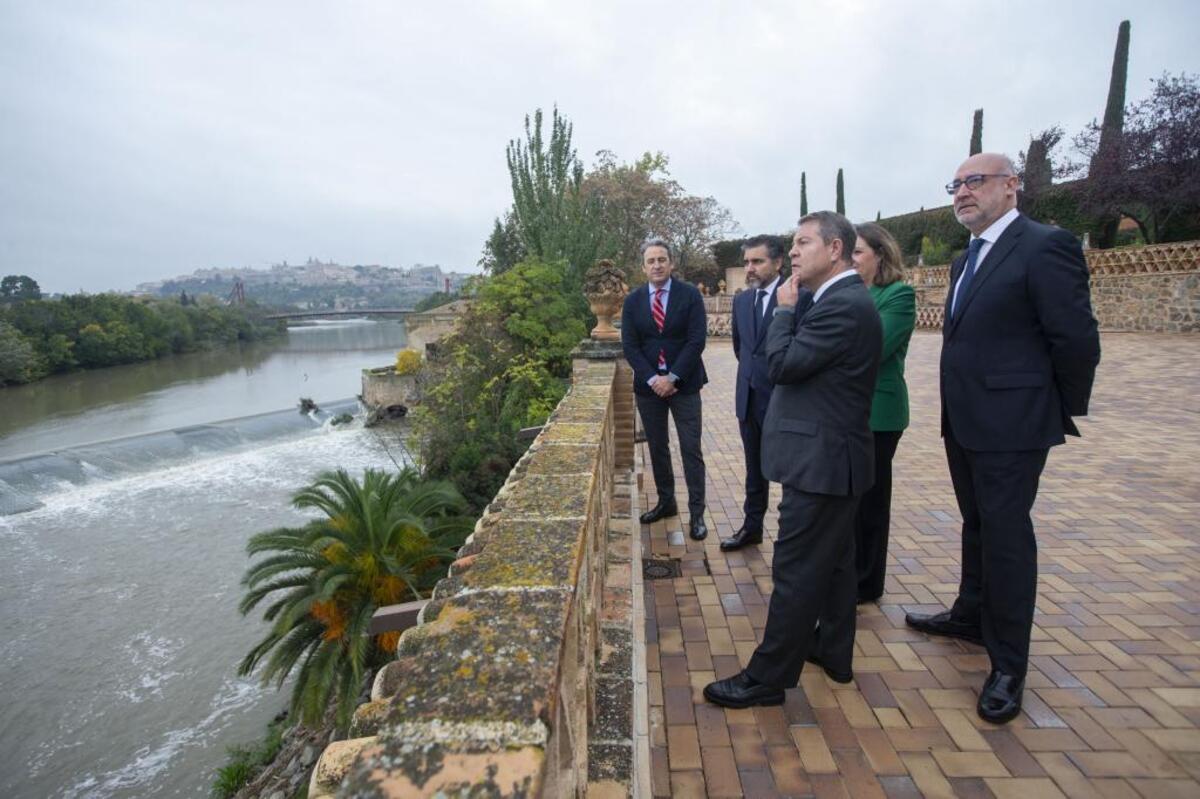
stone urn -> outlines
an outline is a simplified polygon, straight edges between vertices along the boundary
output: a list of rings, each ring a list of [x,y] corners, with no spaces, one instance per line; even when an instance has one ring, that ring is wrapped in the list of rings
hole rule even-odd
[[[727,286],[726,281],[722,279],[718,281],[719,295],[725,295]]]
[[[620,311],[624,298],[628,291],[623,270],[617,267],[610,260],[600,260],[587,270],[584,277],[584,293],[588,301],[590,309],[597,319],[597,324],[590,334],[591,338],[600,341],[616,341],[620,339],[620,333],[612,324],[612,320]]]

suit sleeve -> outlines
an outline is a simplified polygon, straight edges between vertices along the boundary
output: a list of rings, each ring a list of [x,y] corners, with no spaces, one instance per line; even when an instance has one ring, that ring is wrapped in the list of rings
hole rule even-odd
[[[623,352],[634,373],[634,378],[638,386],[647,382],[656,372],[642,352],[642,337],[637,324],[635,310],[635,304],[640,293],[636,291],[627,296],[623,306],[621,331]]]
[[[1073,417],[1086,415],[1096,367],[1100,359],[1100,346],[1097,322],[1091,309],[1088,270],[1079,242],[1067,231],[1056,229],[1049,235],[1041,252],[1034,256],[1027,274],[1027,286],[1046,340],[1057,386],[1062,397],[1066,413]]]
[[[900,282],[877,307],[881,320],[883,332],[883,348],[880,362],[886,361],[902,346],[908,342],[915,327],[916,314],[915,293],[912,287]]]
[[[824,303],[819,309],[814,305],[799,323],[793,336],[794,311],[777,313],[768,329],[766,345],[769,379],[776,385],[800,383],[823,369],[845,351],[851,339],[846,329],[850,321],[846,314],[838,313],[834,302]]]
[[[685,295],[689,304],[687,311],[687,323],[685,343],[669,368],[679,379],[683,383],[687,383],[695,372],[706,344],[707,330],[706,313],[702,299],[697,290],[692,289]]]

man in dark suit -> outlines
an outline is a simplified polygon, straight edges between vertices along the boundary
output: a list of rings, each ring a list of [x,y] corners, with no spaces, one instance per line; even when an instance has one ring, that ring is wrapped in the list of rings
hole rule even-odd
[[[805,659],[821,664],[832,679],[849,682],[854,639],[857,581],[854,548],[854,519],[858,498],[872,485],[874,445],[868,419],[882,348],[882,323],[869,293],[850,261],[857,235],[852,224],[843,216],[825,210],[801,218],[790,250],[793,276],[777,290],[777,308],[767,333],[766,347],[769,376],[775,385],[763,429],[763,474],[784,485],[772,572],[774,585],[763,640],[743,672],[708,685],[703,693],[710,702],[733,708],[783,703],[784,690],[797,684]],[[801,320],[793,323],[800,284],[813,292],[813,303]]]
[[[735,397],[735,406],[745,457],[745,491],[743,524],[730,538],[722,541],[719,547],[725,552],[762,542],[763,522],[768,502],[768,482],[762,473],[761,462],[762,430],[773,386],[768,376],[765,342],[767,329],[776,306],[776,290],[781,281],[784,249],[778,236],[760,235],[746,240],[742,245],[742,260],[748,289],[735,296],[732,309],[732,341],[734,354],[738,362]],[[798,313],[811,301],[811,293],[804,289]]]
[[[658,499],[657,506],[641,515],[640,521],[646,525],[677,514],[674,477],[669,447],[668,412],[674,419],[688,492],[689,534],[694,540],[703,540],[708,532],[703,518],[705,507],[705,468],[701,449],[702,409],[700,389],[708,381],[701,355],[706,343],[707,323],[702,296],[694,286],[672,277],[673,263],[670,247],[665,240],[654,238],[642,244],[643,269],[649,283],[632,291],[625,299],[622,317],[622,341],[625,357],[633,370],[635,398],[647,440]]]
[[[1036,541],[1030,515],[1049,448],[1064,442],[1064,433],[1079,435],[1071,417],[1085,415],[1100,351],[1097,324],[1091,309],[1087,267],[1078,240],[1066,231],[1030,220],[1016,212],[1018,181],[1012,162],[1001,154],[976,154],[963,163],[946,189],[953,195],[955,216],[972,234],[967,254],[953,263],[944,319],[941,364],[942,432],[956,498],[962,517],[962,575],[957,599],[950,610],[932,615],[909,613],[907,624],[928,633],[957,637],[986,646],[992,666],[977,703],[978,714],[988,722],[1005,723],[1020,712],[1036,598],[1037,568]]]

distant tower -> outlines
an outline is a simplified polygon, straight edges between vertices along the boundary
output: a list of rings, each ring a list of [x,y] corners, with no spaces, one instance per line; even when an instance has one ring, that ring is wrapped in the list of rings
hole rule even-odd
[[[234,278],[234,285],[228,297],[228,304],[242,306],[245,304],[245,296],[244,283],[240,277]]]

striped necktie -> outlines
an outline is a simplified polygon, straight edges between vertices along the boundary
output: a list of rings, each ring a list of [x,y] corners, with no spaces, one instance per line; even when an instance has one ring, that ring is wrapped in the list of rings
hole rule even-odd
[[[663,295],[666,289],[655,289],[652,307],[652,317],[659,333],[663,332],[665,320],[665,310],[663,300]],[[660,348],[658,359],[657,368],[661,371],[665,371],[667,367],[664,349]]]

